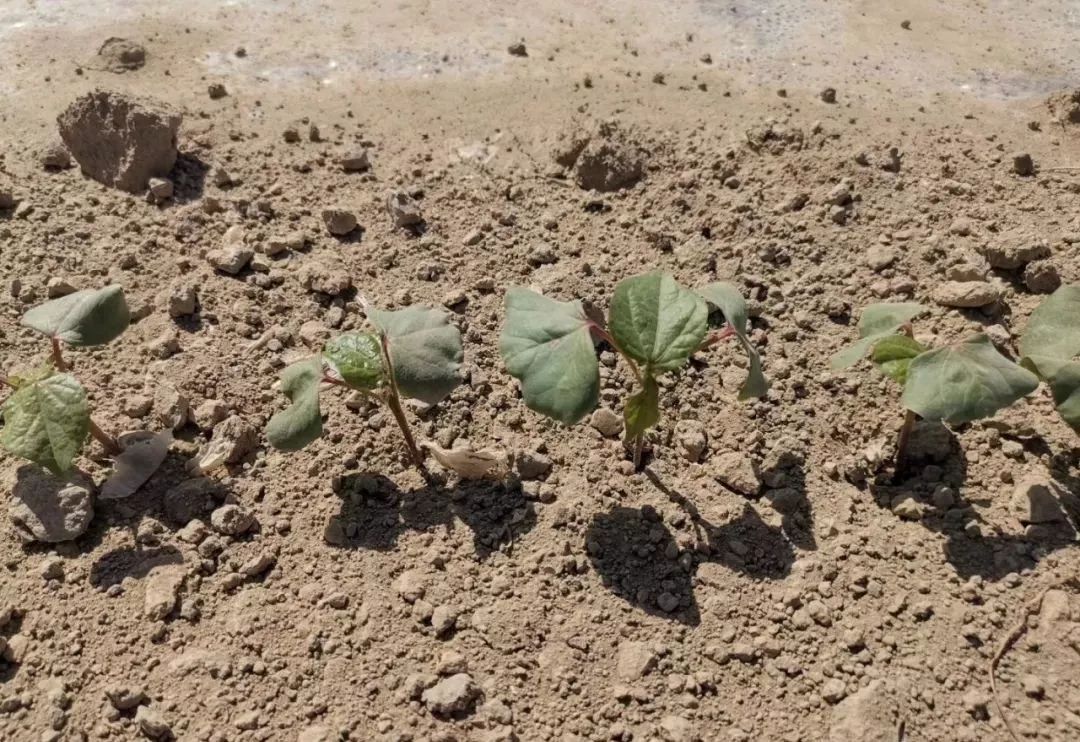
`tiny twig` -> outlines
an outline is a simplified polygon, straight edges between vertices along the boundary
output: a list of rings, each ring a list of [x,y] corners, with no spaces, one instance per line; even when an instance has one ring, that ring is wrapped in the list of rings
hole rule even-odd
[[[917,418],[916,413],[910,410],[905,410],[905,414],[904,421],[898,436],[894,468],[898,476],[905,462],[906,458],[907,450],[912,432]]]
[[[1043,589],[1025,608],[1021,618],[1011,631],[1005,636],[991,660],[989,667],[990,685],[995,706],[1014,742],[1020,742],[1020,737],[1005,712],[998,695],[996,679],[996,671],[1001,661],[1010,648],[1027,632],[1029,617],[1040,611],[1043,600],[1050,590],[1070,586],[1075,589],[1080,586],[1080,579],[1072,577],[1052,584]]]
[[[644,432],[635,437],[634,448],[634,465],[635,471],[641,471],[641,464],[644,442]]]
[[[89,421],[89,427],[91,435],[103,446],[107,455],[114,456],[119,454],[123,451],[115,438],[107,433],[95,423],[92,417]]]

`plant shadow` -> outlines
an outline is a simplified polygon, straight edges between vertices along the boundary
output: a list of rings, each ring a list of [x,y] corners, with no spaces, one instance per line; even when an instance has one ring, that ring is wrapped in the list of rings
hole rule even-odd
[[[1008,574],[1035,567],[1042,558],[1055,551],[1077,543],[1077,530],[1068,520],[1052,524],[1029,525],[1023,534],[984,533],[985,522],[971,503],[960,500],[958,493],[968,479],[967,462],[964,452],[955,434],[941,423],[920,421],[912,435],[907,464],[900,473],[870,481],[869,490],[878,506],[892,513],[896,511],[895,503],[911,497],[921,511],[919,521],[922,526],[944,536],[943,555],[962,579],[978,576],[989,581],[998,581]],[[1067,510],[1074,510],[1079,482],[1054,466],[1054,475],[1070,494],[1063,504]],[[942,487],[950,488],[954,503],[935,503],[935,493]]]
[[[697,536],[698,546],[695,550],[680,550],[674,536],[655,509],[648,506],[637,508],[618,506],[593,518],[586,532],[586,543],[590,560],[605,585],[615,594],[648,614],[694,626],[700,623],[700,610],[693,590],[696,571],[703,563],[718,563],[754,579],[773,580],[789,575],[796,553],[783,527],[772,526],[764,522],[752,505],[745,503],[739,516],[722,525],[710,523],[690,500],[669,486],[651,469],[644,470],[650,481],[687,515]]]
[[[346,475],[336,489],[342,503],[339,512],[328,524],[328,541],[344,548],[386,551],[395,548],[399,537],[407,531],[427,531],[437,527],[453,530],[459,520],[471,531],[475,553],[481,561],[496,551],[511,548],[515,537],[531,531],[537,521],[535,508],[518,487],[490,481],[460,482],[451,488],[437,478],[419,489],[404,492],[391,480],[380,474],[365,472]]]
[[[115,549],[107,552],[93,562],[90,573],[90,584],[102,590],[123,582],[126,577],[139,578],[145,577],[155,567],[165,565],[174,565],[183,563],[183,557],[179,550],[172,546],[152,547],[146,548],[135,546]]]

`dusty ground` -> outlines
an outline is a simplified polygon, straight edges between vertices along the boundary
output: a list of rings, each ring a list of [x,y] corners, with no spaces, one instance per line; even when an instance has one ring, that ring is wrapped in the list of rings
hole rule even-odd
[[[1025,527],[1013,505],[1014,484],[1035,475],[1080,496],[1080,446],[1042,391],[996,419],[954,430],[922,428],[918,467],[894,482],[866,463],[888,452],[900,422],[895,388],[863,366],[846,376],[828,371],[828,355],[853,339],[859,308],[873,301],[916,298],[932,308],[916,329],[928,341],[987,327],[1007,350],[1036,304],[1039,275],[1080,281],[1080,169],[1080,132],[1044,103],[1077,72],[1067,43],[1078,22],[1068,5],[912,3],[903,14],[853,2],[810,5],[700,3],[661,12],[618,1],[587,9],[553,3],[373,4],[362,9],[195,4],[189,12],[147,3],[111,8],[0,1],[0,178],[21,202],[0,214],[4,372],[42,358],[42,342],[16,323],[58,277],[79,288],[121,282],[139,318],[114,346],[71,355],[108,430],[156,429],[174,388],[197,410],[160,473],[131,500],[97,503],[89,531],[63,546],[22,545],[11,527],[0,538],[0,637],[0,739],[13,740],[175,738],[185,740],[1010,740],[990,690],[989,660],[1018,623],[1029,627],[1003,657],[997,682],[1005,713],[1023,739],[1080,738],[1080,598],[1068,584],[1051,591],[1027,619],[1029,601],[1078,572],[1075,519]],[[736,402],[741,360],[730,346],[706,351],[663,394],[664,418],[647,472],[634,475],[621,444],[586,424],[563,430],[524,408],[496,353],[504,288],[517,282],[604,305],[618,279],[659,266],[691,286],[717,277],[735,280],[753,301],[755,333],[773,388],[765,401]],[[542,474],[495,484],[427,483],[407,467],[390,416],[328,395],[328,436],[299,454],[279,454],[254,439],[242,461],[208,479],[193,479],[186,462],[222,428],[258,431],[282,402],[275,374],[325,332],[362,326],[357,289],[381,305],[449,304],[466,340],[467,380],[446,403],[413,417],[422,436],[519,451]],[[56,116],[78,95],[97,87],[153,96],[184,112],[175,198],[161,205],[100,186],[73,169],[45,171],[41,153],[56,140]],[[606,194],[580,190],[553,160],[561,136],[614,118],[647,156],[646,176],[631,188]],[[1002,297],[984,310],[951,310],[933,299],[946,279],[975,271]],[[986,270],[980,251],[1043,240],[1049,253],[1031,270]],[[146,66],[121,74],[106,71],[96,48],[111,35],[144,43]],[[206,260],[230,230],[258,255],[237,277],[217,272]],[[415,194],[427,225],[423,235],[394,228],[383,201],[396,188]],[[472,679],[455,712],[439,715],[424,688],[463,672]],[[235,538],[212,526],[209,511],[228,501],[254,516],[257,527]],[[347,274],[355,288],[335,298],[304,288],[312,266]],[[342,240],[327,234],[319,212],[334,205],[354,211],[362,228]],[[616,410],[632,381],[623,366],[604,364],[603,405]],[[355,145],[369,148],[371,171],[343,173],[334,157]],[[169,297],[186,286],[197,292],[196,314],[171,318]],[[273,260],[260,252],[296,232],[304,239]],[[706,436],[700,461],[686,460],[683,443]],[[1017,175],[1014,153],[1031,154],[1036,174]],[[106,471],[92,446],[82,465],[100,479]],[[527,57],[506,51],[524,37]]]

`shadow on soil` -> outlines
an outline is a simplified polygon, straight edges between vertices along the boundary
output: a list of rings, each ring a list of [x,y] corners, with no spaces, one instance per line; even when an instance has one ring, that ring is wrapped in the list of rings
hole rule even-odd
[[[498,550],[510,547],[516,537],[531,530],[536,524],[535,508],[518,489],[491,482],[463,482],[450,489],[438,481],[416,490],[404,492],[390,479],[375,473],[356,473],[345,476],[337,493],[342,502],[339,514],[328,523],[328,540],[344,548],[386,550],[394,548],[400,535],[408,531],[425,531],[438,526],[452,529],[457,521],[463,522],[471,531],[475,553],[481,560]]]
[[[693,551],[680,549],[674,536],[655,509],[649,506],[638,508],[618,507],[594,517],[586,532],[586,542],[591,562],[606,586],[624,600],[652,615],[690,625],[700,624],[700,611],[693,591],[696,569],[703,563],[718,563],[752,578],[770,580],[788,575],[795,559],[794,540],[790,537],[786,526],[777,527],[766,524],[750,504],[746,503],[738,517],[722,525],[709,523],[690,500],[669,486],[651,469],[646,469],[646,477],[688,516],[697,535],[699,547]],[[808,533],[808,519],[798,527],[799,539],[813,543],[813,537]]]
[[[923,526],[944,536],[943,555],[963,580],[977,575],[988,581],[997,581],[1010,573],[1033,567],[1043,558],[1054,551],[1077,544],[1077,532],[1069,521],[1028,526],[1023,534],[993,534],[970,502],[964,502],[957,494],[968,478],[965,455],[954,433],[940,423],[920,421],[914,431],[908,457],[909,462],[899,477],[882,477],[868,484],[878,506],[893,513],[893,500],[911,497],[925,510],[919,521]],[[1059,458],[1050,470],[1070,496],[1063,506],[1074,511],[1076,495],[1080,490],[1080,481],[1062,473],[1075,464]],[[944,508],[934,505],[934,494],[941,486],[950,488],[955,499],[954,505]],[[1046,446],[1040,440],[1026,444],[1032,454]]]

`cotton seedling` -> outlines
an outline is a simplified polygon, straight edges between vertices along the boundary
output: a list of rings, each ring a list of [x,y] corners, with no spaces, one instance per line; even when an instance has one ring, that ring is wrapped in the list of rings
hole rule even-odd
[[[910,436],[917,418],[954,424],[960,424],[988,417],[1034,391],[1040,383],[1035,374],[1010,360],[996,349],[986,334],[978,333],[958,342],[932,349],[924,346],[913,338],[912,320],[925,310],[921,305],[910,303],[890,303],[867,306],[858,325],[860,340],[831,357],[831,366],[835,371],[850,367],[868,354],[879,370],[902,386],[901,404],[905,409],[905,419],[898,438],[895,461],[898,469],[904,460]]]
[[[740,399],[764,396],[768,389],[758,354],[747,338],[747,305],[737,289],[728,283],[712,283],[695,292],[682,287],[669,275],[656,272],[625,279],[615,287],[607,326],[589,317],[580,301],[559,301],[522,287],[513,287],[506,293],[506,317],[499,348],[509,373],[520,380],[523,399],[528,407],[568,426],[576,423],[598,406],[600,383],[596,341],[605,341],[625,360],[639,388],[623,405],[627,442],[633,446],[635,465],[640,467],[644,435],[660,419],[658,376],[682,368],[693,354],[721,338],[734,336],[748,355],[748,375],[738,394]],[[709,305],[719,310],[728,323],[723,331],[709,335]]]
[[[1061,286],[1033,312],[1020,344],[1021,364],[1033,372],[1049,386],[1059,414],[1074,430],[1080,433],[1080,362],[1077,358],[1080,354],[1080,285]]]
[[[318,355],[298,362],[286,368],[281,377],[281,388],[292,404],[271,418],[266,429],[267,438],[274,447],[287,451],[299,450],[322,435],[321,389],[325,386],[336,386],[358,391],[386,404],[400,428],[413,463],[423,470],[423,455],[412,433],[402,406],[402,398],[412,398],[432,406],[447,397],[460,382],[460,370],[463,354],[460,332],[450,323],[447,312],[435,309],[414,307],[393,311],[378,310],[365,304],[365,313],[375,331],[343,334],[328,342]]]
[[[103,431],[91,418],[86,391],[69,369],[62,354],[65,347],[77,348],[104,345],[122,334],[130,322],[130,313],[121,288],[116,285],[97,290],[82,290],[48,302],[28,311],[22,319],[21,324],[48,336],[51,344],[50,362],[25,373],[2,378],[3,383],[13,391],[0,407],[4,425],[0,438],[0,443],[11,453],[29,460],[59,476],[67,473],[90,435],[99,441],[109,455],[118,455],[122,450],[115,438]]]

